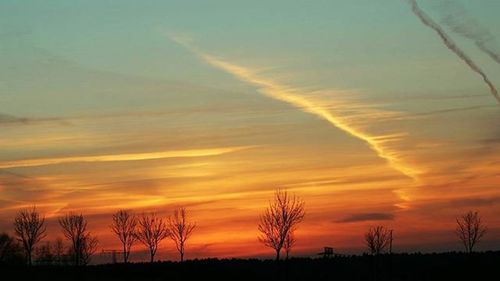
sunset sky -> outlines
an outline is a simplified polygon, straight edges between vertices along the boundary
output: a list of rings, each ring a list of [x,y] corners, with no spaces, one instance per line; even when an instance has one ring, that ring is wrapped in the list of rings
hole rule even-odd
[[[393,0],[243,1],[62,1],[0,1],[0,231],[12,232],[12,217],[19,209],[35,205],[48,219],[49,241],[62,236],[56,218],[71,211],[83,213],[100,242],[99,249],[115,249],[120,245],[109,229],[112,213],[120,209],[132,209],[138,213],[154,211],[166,218],[177,206],[185,206],[198,226],[187,247],[186,257],[268,257],[274,253],[258,242],[257,220],[278,186],[301,197],[306,203],[306,217],[297,232],[295,255],[315,255],[326,245],[344,253],[364,252],[363,234],[370,226],[383,225],[395,230],[394,251],[437,251],[460,250],[454,231],[456,216],[469,210],[478,210],[489,229],[479,249],[500,249],[500,106],[480,76],[445,46],[437,33],[417,19],[408,1]],[[477,46],[471,38],[453,29],[449,19],[458,19],[485,37],[488,48],[500,55],[500,0],[469,1],[423,0],[417,3],[486,74],[493,85],[500,87],[500,65]],[[175,246],[168,240],[159,251],[159,259],[175,258]],[[144,251],[139,244],[133,251]]]

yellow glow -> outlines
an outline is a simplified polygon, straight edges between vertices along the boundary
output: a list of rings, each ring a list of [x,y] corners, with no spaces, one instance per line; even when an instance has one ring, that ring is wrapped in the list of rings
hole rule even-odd
[[[29,167],[49,165],[82,162],[100,162],[123,161],[129,161],[148,160],[170,158],[200,157],[221,155],[224,154],[239,151],[250,148],[252,146],[242,146],[238,147],[216,148],[203,149],[167,151],[144,153],[124,154],[106,155],[84,156],[53,158],[32,159],[24,160],[6,161],[0,162],[0,169],[23,167]]]

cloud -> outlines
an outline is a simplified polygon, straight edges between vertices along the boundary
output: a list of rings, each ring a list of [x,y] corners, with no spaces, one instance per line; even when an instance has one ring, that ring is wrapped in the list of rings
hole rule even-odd
[[[317,116],[327,121],[337,128],[366,143],[378,156],[386,161],[392,168],[417,181],[419,170],[403,162],[400,158],[398,152],[389,148],[387,144],[399,140],[403,134],[381,135],[383,136],[372,135],[359,128],[361,124],[365,124],[366,120],[376,120],[387,118],[392,115],[390,113],[378,111],[370,111],[367,106],[346,102],[340,102],[319,100],[309,96],[306,97],[305,93],[299,89],[290,87],[275,81],[271,79],[260,76],[257,72],[249,68],[238,65],[208,54],[194,47],[184,38],[174,36],[170,36],[171,40],[188,49],[209,65],[222,70],[232,75],[238,79],[244,82],[258,87],[260,93],[272,98],[289,104],[303,111]],[[347,116],[331,112],[334,110],[351,112],[356,111],[364,111],[355,116]]]
[[[0,162],[0,169],[26,167],[31,167],[69,163],[88,162],[102,162],[125,161],[133,161],[148,160],[170,158],[202,157],[209,156],[214,156],[248,149],[255,146],[240,146],[238,147],[208,148],[206,149],[178,150],[142,153],[120,154],[104,155],[82,156],[52,158],[30,159],[24,160],[4,161]]]
[[[65,125],[66,121],[65,120],[58,118],[35,118],[17,117],[12,115],[0,113],[0,125],[4,124],[5,125],[19,124],[24,125],[29,125],[35,123],[56,122],[58,122]]]
[[[478,48],[492,58],[496,62],[500,64],[500,52],[496,44],[496,39],[488,29],[482,26],[475,20],[469,17],[464,7],[455,0],[446,0],[441,2],[441,12],[443,15],[443,21],[453,32],[473,41]]]
[[[500,197],[494,197],[482,198],[478,197],[476,198],[464,198],[456,199],[451,201],[450,204],[453,207],[472,207],[489,206],[496,205],[500,203]]]
[[[337,222],[342,223],[365,222],[363,221],[377,221],[390,220],[394,220],[394,214],[390,213],[360,213],[358,214],[353,214],[346,217],[337,221]]]

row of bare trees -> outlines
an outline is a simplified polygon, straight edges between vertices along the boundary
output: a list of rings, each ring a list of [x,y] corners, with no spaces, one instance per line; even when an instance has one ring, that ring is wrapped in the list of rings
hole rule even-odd
[[[195,228],[196,224],[190,221],[185,208],[179,208],[174,211],[172,216],[166,219],[159,217],[154,213],[137,216],[128,210],[120,210],[112,216],[111,230],[121,242],[124,262],[128,262],[132,247],[136,242],[140,242],[148,249],[151,263],[153,262],[160,243],[168,237],[173,241],[180,256],[180,261],[184,260],[186,242]],[[69,251],[73,264],[78,266],[88,264],[98,245],[98,239],[88,229],[88,220],[81,214],[69,213],[58,220],[62,233],[70,245]],[[45,219],[37,210],[35,206],[31,208],[19,211],[14,218],[14,235],[21,244],[27,264],[32,266],[35,247],[46,237],[46,226]],[[41,247],[40,251],[51,251],[48,243],[45,248]]]
[[[186,241],[190,238],[197,225],[189,219],[185,207],[174,210],[173,215],[165,219],[153,213],[138,216],[128,210],[120,210],[113,214],[110,228],[122,244],[123,262],[128,263],[133,245],[138,242],[144,245],[149,251],[150,262],[153,262],[159,246],[162,241],[169,238],[174,242],[181,261],[184,261]],[[305,215],[305,204],[303,200],[294,195],[290,195],[286,190],[277,189],[267,208],[261,216],[258,226],[260,234],[258,238],[260,242],[274,250],[276,255],[276,260],[280,260],[281,252],[284,249],[287,259],[296,241],[294,234]],[[75,265],[84,265],[89,263],[91,257],[97,249],[98,241],[96,237],[91,234],[87,227],[87,221],[82,214],[70,213],[58,219],[64,236],[70,243],[70,254]],[[14,232],[24,251],[27,263],[31,266],[35,247],[46,235],[45,218],[34,208],[22,210],[14,218]],[[472,253],[476,245],[484,236],[486,229],[478,213],[470,211],[457,219],[456,234],[468,253]],[[364,238],[369,252],[373,255],[377,255],[387,252],[392,253],[393,231],[383,226],[377,226],[369,229]]]
[[[175,209],[173,215],[166,220],[157,216],[156,214],[143,214],[138,217],[127,210],[121,210],[115,213],[112,218],[112,223],[110,227],[122,244],[123,259],[126,264],[128,262],[132,246],[137,240],[148,249],[150,257],[150,262],[153,262],[160,243],[168,237],[173,241],[180,256],[180,260],[184,262],[185,248],[186,242],[190,237],[196,226],[195,222],[190,221],[185,208]]]
[[[59,223],[61,227],[63,235],[71,243],[70,251],[74,264],[77,265],[87,264],[90,260],[90,258],[95,251],[98,243],[97,238],[90,233],[87,228],[87,222],[83,215],[79,214],[70,213],[59,219]],[[34,206],[30,209],[20,210],[14,219],[14,233],[18,241],[20,242],[25,254],[25,258],[28,264],[32,265],[35,246],[46,237],[46,231],[45,218],[41,216]]]

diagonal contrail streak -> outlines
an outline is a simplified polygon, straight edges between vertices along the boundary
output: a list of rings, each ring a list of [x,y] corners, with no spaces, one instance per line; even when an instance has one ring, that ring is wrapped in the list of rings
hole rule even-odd
[[[333,113],[319,103],[300,94],[299,90],[284,85],[270,79],[259,76],[256,72],[250,69],[224,60],[209,54],[203,52],[189,44],[183,40],[175,37],[171,37],[172,40],[191,51],[205,62],[212,66],[232,75],[243,82],[256,86],[261,93],[271,98],[285,102],[303,111],[317,116],[326,120],[334,126],[354,137],[363,141],[381,158],[385,160],[391,167],[414,180],[418,180],[418,170],[403,163],[398,157],[398,153],[388,148],[385,143],[391,140],[391,136],[385,137],[371,135],[364,132],[351,124],[348,118],[333,114]]]

